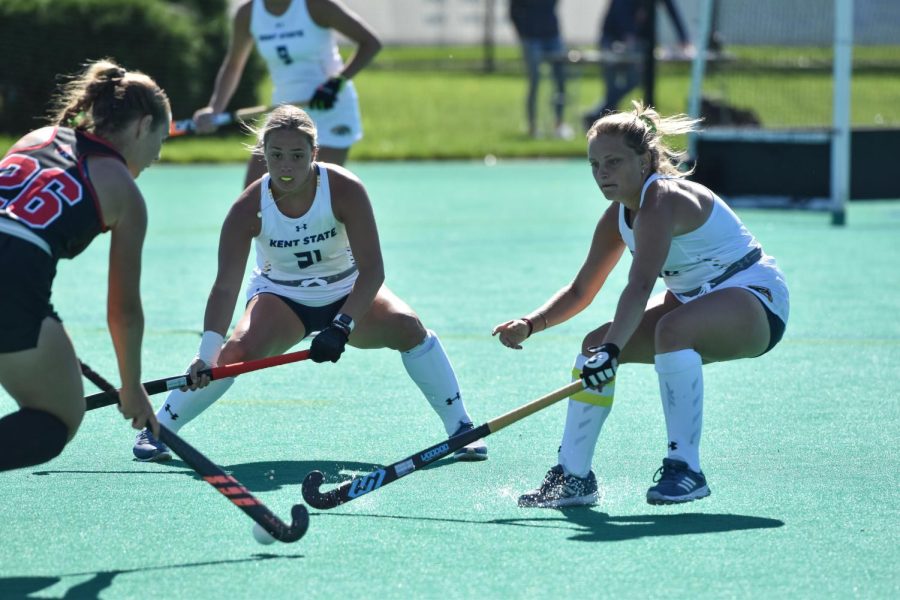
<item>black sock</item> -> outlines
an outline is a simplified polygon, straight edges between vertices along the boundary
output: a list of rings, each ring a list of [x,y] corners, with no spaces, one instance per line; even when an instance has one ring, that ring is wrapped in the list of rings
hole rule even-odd
[[[0,472],[44,463],[59,455],[67,443],[68,428],[59,418],[45,411],[23,408],[0,419]]]

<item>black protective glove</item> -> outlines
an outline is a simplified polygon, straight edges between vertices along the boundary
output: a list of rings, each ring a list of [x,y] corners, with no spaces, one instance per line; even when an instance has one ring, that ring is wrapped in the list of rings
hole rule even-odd
[[[319,363],[330,361],[336,363],[344,351],[349,337],[349,332],[343,324],[335,321],[316,335],[313,339],[310,348],[310,352],[309,356],[312,361]]]
[[[345,80],[341,77],[332,77],[317,87],[309,102],[310,109],[325,110],[331,110],[336,102],[337,96],[343,85]]]
[[[597,389],[602,389],[605,384],[612,380],[615,376],[618,365],[618,358],[620,351],[616,345],[611,343],[607,343],[597,347],[588,348],[590,352],[594,353],[592,357],[587,361],[582,369],[582,379],[587,387]]]

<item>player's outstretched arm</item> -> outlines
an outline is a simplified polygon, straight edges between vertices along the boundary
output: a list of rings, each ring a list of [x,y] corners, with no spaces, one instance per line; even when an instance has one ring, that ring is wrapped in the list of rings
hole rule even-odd
[[[246,2],[239,7],[233,20],[228,50],[219,69],[208,105],[197,110],[194,114],[195,129],[198,134],[212,133],[217,127],[214,120],[214,116],[225,111],[239,84],[247,61],[253,48],[253,40],[249,27],[252,6],[252,2]]]
[[[506,321],[496,326],[491,333],[504,345],[514,349],[521,349],[521,344],[531,335],[568,320],[583,310],[592,302],[621,256],[624,249],[624,244],[618,231],[618,204],[612,204],[601,217],[596,227],[588,254],[582,266],[572,282],[561,289],[541,306],[523,317]]]

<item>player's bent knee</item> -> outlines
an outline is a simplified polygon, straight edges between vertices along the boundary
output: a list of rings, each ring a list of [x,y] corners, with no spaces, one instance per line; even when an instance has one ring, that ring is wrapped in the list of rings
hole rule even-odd
[[[666,352],[692,345],[692,333],[690,329],[686,327],[682,320],[667,314],[657,322],[654,335],[654,343],[656,352]]]
[[[242,357],[245,353],[239,344],[230,342],[223,347],[218,356],[217,361],[218,365],[229,364],[242,361]]]
[[[391,323],[389,328],[391,332],[388,344],[391,348],[399,350],[407,350],[421,344],[427,335],[426,329],[416,314],[403,312],[392,315]]]
[[[590,348],[600,346],[604,341],[611,324],[610,322],[609,322],[592,331],[586,335],[582,343],[582,353],[586,356],[590,356],[594,353],[590,352]]]
[[[223,347],[217,359],[217,365],[222,365],[251,360],[260,358],[265,355],[250,344],[239,340],[229,340]]]

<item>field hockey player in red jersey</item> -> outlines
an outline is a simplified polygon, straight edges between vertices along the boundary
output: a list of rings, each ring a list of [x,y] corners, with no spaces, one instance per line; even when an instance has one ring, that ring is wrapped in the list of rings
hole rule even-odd
[[[554,507],[592,504],[598,500],[598,487],[591,464],[598,436],[612,405],[618,364],[625,363],[655,364],[667,432],[667,453],[645,498],[651,504],[681,503],[709,496],[710,491],[700,464],[699,450],[703,410],[703,363],[758,357],[772,349],[782,337],[789,312],[788,289],[780,269],[736,215],[713,191],[688,180],[678,166],[679,155],[664,144],[665,136],[692,132],[698,123],[684,116],[664,117],[636,103],[633,111],[608,114],[595,122],[588,131],[588,159],[597,185],[610,204],[600,216],[586,260],[573,281],[525,317],[504,322],[493,329],[503,345],[517,350],[528,337],[574,317],[592,302],[627,247],[632,258],[627,284],[620,295],[613,320],[586,334],[572,374],[585,382],[585,390],[571,397],[557,461],[538,488],[519,497],[520,507]],[[657,277],[662,277],[666,290],[650,298]]]
[[[318,330],[310,345],[310,358],[316,362],[337,362],[348,345],[362,349],[390,348],[399,352],[407,372],[439,416],[449,437],[473,429],[452,367],[436,334],[425,328],[413,310],[384,285],[384,270],[377,229],[368,195],[361,181],[344,167],[317,161],[316,128],[308,114],[296,106],[284,105],[272,111],[258,131],[256,151],[264,156],[268,173],[248,187],[233,204],[222,227],[219,245],[219,269],[207,302],[203,335],[198,353],[189,368],[193,380],[204,367],[279,355]],[[204,376],[196,390],[173,390],[156,416],[163,425],[177,431],[217,400],[233,384],[233,378],[209,382]],[[225,340],[251,247],[255,247],[256,265],[246,290],[246,307],[232,334]],[[172,455],[149,431],[143,431],[132,449],[137,460],[166,460]],[[456,459],[479,460],[487,458],[487,449],[480,439],[456,452]]]
[[[119,409],[135,428],[159,428],[141,381],[141,351],[144,321],[140,293],[141,253],[147,225],[146,205],[134,179],[157,159],[170,124],[170,104],[164,91],[147,75],[123,69],[108,59],[94,62],[59,91],[52,126],[30,132],[12,146],[0,162],[0,276],[5,285],[0,300],[0,382],[21,409],[0,419],[0,471],[40,464],[58,456],[77,431],[86,409],[80,367],[74,347],[49,301],[58,260],[75,258],[100,233],[111,231],[108,285],[108,324],[117,357],[122,384]]]

